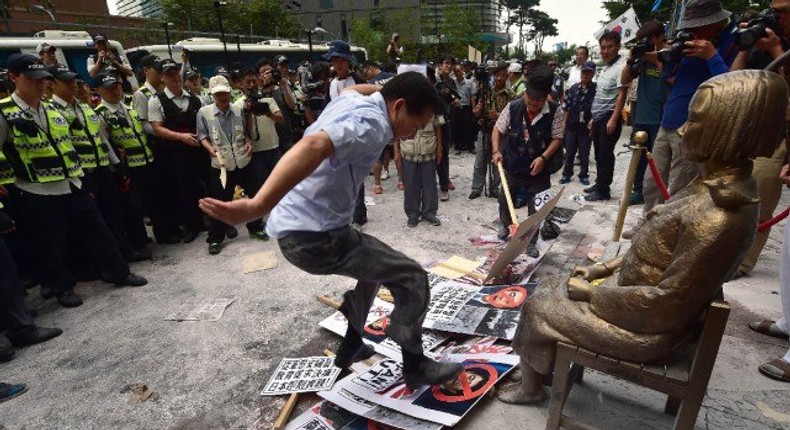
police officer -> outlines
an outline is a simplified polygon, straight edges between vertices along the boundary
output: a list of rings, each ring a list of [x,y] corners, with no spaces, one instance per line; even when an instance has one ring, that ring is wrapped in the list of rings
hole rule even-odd
[[[57,63],[57,59],[56,55],[57,49],[53,46],[45,42],[37,45],[37,51],[45,66],[53,65]]]
[[[171,212],[164,210],[168,203],[163,184],[154,166],[155,156],[143,127],[143,123],[135,109],[122,104],[123,94],[119,82],[112,76],[100,74],[97,78],[97,89],[103,101],[95,110],[102,117],[102,125],[108,136],[110,143],[120,156],[122,165],[122,171],[126,172],[130,181],[128,191],[122,196],[125,215],[126,231],[133,246],[138,247],[145,244],[149,238],[143,222],[143,213],[147,209],[152,221],[154,234],[158,243],[176,243],[180,242],[178,229]]]
[[[179,217],[186,229],[183,239],[184,243],[191,243],[205,227],[201,213],[198,207],[198,202],[204,195],[210,172],[208,155],[197,140],[196,120],[198,111],[202,106],[201,100],[184,89],[179,65],[170,58],[159,61],[159,71],[166,88],[149,100],[148,118],[156,135],[162,139],[165,146],[173,153],[173,168],[178,188],[179,200]]]
[[[74,148],[79,156],[81,165],[85,174],[82,179],[85,190],[90,192],[101,210],[106,222],[116,239],[127,262],[140,261],[151,258],[151,253],[144,243],[132,246],[126,233],[120,192],[110,168],[111,163],[117,165],[119,160],[107,141],[106,135],[102,133],[101,121],[98,115],[90,106],[78,102],[75,97],[77,89],[76,80],[76,73],[71,72],[68,67],[62,64],[57,64],[46,68],[53,77],[53,91],[52,104],[68,121]]]
[[[93,255],[93,260],[104,272],[106,279],[117,286],[142,286],[148,282],[145,278],[132,274],[97,206],[83,187],[80,178],[83,174],[79,157],[73,146],[68,121],[53,107],[41,102],[47,77],[51,77],[38,57],[25,54],[12,54],[6,62],[11,78],[17,87],[13,95],[0,101],[0,139],[2,149],[14,169],[17,189],[13,198],[15,216],[23,233],[30,241],[38,261],[42,283],[51,288],[62,306],[73,307],[82,305],[82,299],[72,291],[77,282],[66,263],[70,232],[79,236]]]
[[[193,95],[197,96],[204,106],[208,105],[212,103],[211,96],[207,89],[203,88],[202,83],[202,78],[199,70],[192,68],[185,73],[185,88]]]
[[[55,328],[49,328],[39,327],[34,324],[32,316],[24,302],[24,291],[21,283],[11,254],[2,236],[11,232],[15,229],[15,222],[8,214],[3,211],[3,205],[0,201],[0,274],[0,318],[7,322],[8,328],[5,334],[12,344],[17,347],[35,344],[49,340],[62,334],[62,330]],[[4,190],[3,186],[14,183],[14,172],[4,155],[0,150],[0,189]],[[0,356],[5,355],[4,351],[0,352]],[[4,350],[0,346],[0,351]]]

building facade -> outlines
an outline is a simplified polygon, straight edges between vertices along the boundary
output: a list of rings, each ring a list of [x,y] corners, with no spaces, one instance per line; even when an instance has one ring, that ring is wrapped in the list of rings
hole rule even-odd
[[[403,35],[413,39],[419,39],[436,34],[442,26],[446,8],[452,4],[475,11],[481,18],[480,33],[500,33],[505,28],[500,18],[504,9],[500,1],[494,0],[295,0],[285,0],[285,6],[307,31],[319,27],[327,31],[325,37],[329,40],[334,39],[353,40],[350,30],[351,22],[354,18],[365,17],[370,18],[374,23],[378,20],[386,20],[388,16],[397,13],[399,18],[405,18],[399,26],[407,29],[402,31]]]
[[[117,14],[123,16],[146,18],[156,18],[162,15],[162,7],[159,0],[117,0],[116,4],[117,6]]]

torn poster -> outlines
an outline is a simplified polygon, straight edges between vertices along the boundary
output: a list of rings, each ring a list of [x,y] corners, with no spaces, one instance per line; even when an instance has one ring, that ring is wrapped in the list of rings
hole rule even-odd
[[[308,357],[304,358],[283,359],[268,381],[260,395],[268,396],[297,393],[323,391],[332,387],[341,370],[333,365],[334,359],[329,357]]]
[[[398,360],[402,359],[400,347],[385,334],[390,321],[389,316],[394,308],[394,304],[376,298],[366,320],[363,336],[363,341],[373,347],[376,352],[387,357]],[[319,323],[321,327],[341,336],[345,336],[347,329],[347,320],[340,312],[336,312]],[[423,330],[423,351],[429,351],[448,339],[447,335],[431,330]]]
[[[376,423],[406,430],[441,430],[441,425],[413,418],[359,399],[369,406],[368,417],[357,414],[329,401],[321,401],[294,419],[286,426],[284,430],[367,430],[379,428]]]
[[[432,297],[432,305],[422,327],[435,330],[472,335],[491,336],[508,340],[512,340],[520,318],[520,311],[521,305],[534,290],[538,284],[532,283],[521,285],[470,286],[451,281],[438,284],[432,291],[432,296],[446,297],[452,297],[454,300],[445,300],[437,303],[437,307],[442,306],[432,313],[434,301]],[[448,315],[452,315],[450,319],[444,318]]]
[[[367,424],[368,420],[383,424],[392,427],[407,430],[439,430],[442,426],[436,423],[419,419],[370,402],[344,389],[319,392],[318,395],[327,400],[332,404],[336,405],[356,415],[363,417],[365,423]],[[367,430],[368,427],[361,427]]]
[[[451,342],[446,346],[437,349],[437,353],[444,354],[479,354],[483,353],[502,354],[508,354],[512,352],[512,348],[508,345],[497,343],[499,339],[492,336],[483,337],[473,336],[461,342]]]
[[[373,366],[367,373],[359,375],[350,375],[337,383],[331,391],[336,393],[345,390],[368,401],[410,416],[448,426],[456,425],[461,419],[497,381],[519,363],[519,357],[515,355],[499,354],[472,354],[468,355],[446,355],[444,361],[463,363],[465,370],[457,380],[443,386],[425,386],[413,392],[407,388],[401,377],[401,364],[387,358]],[[318,394],[324,396],[323,392]]]
[[[243,262],[243,273],[246,274],[269,269],[276,268],[278,264],[275,251],[267,251],[246,256]]]
[[[220,320],[228,306],[229,306],[236,300],[233,298],[221,298],[217,299],[192,299],[185,302],[176,310],[164,318],[164,320],[171,321],[208,321],[215,322]]]

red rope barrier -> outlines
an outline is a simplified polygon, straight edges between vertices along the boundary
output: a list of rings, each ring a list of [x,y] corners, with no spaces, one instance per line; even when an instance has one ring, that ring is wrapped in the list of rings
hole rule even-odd
[[[648,163],[654,179],[665,201],[669,201],[671,197],[665,183],[664,182],[656,165],[652,155],[650,152],[647,152],[647,157]]]
[[[758,225],[757,232],[761,232],[765,231],[769,229],[774,225],[780,222],[786,218],[790,215],[790,207],[789,207],[771,219],[762,223]]]

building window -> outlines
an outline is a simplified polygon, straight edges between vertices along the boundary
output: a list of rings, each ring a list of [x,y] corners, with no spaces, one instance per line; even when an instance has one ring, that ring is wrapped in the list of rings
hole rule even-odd
[[[334,7],[333,0],[320,0],[319,5],[320,8],[323,9],[333,9]]]

